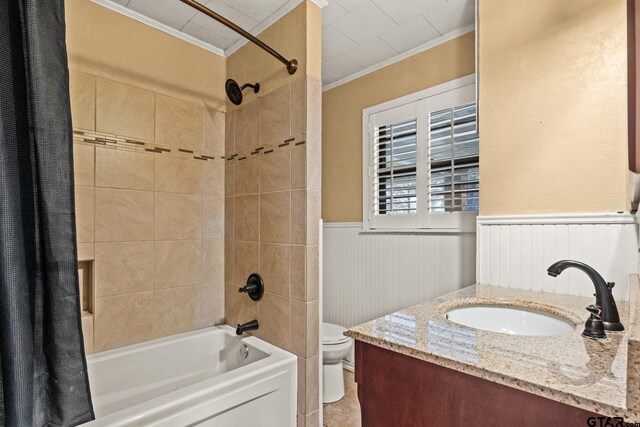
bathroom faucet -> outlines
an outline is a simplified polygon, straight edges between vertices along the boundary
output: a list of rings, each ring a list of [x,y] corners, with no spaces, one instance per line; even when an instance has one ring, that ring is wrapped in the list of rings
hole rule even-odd
[[[242,324],[238,324],[236,329],[236,333],[237,335],[241,335],[245,332],[252,330],[256,330],[259,328],[259,324],[257,320],[253,320]]]
[[[586,273],[594,284],[595,289],[596,303],[602,310],[602,321],[604,325],[604,329],[608,331],[623,331],[624,327],[620,321],[618,310],[611,290],[614,286],[614,282],[606,282],[600,274],[593,268],[581,262],[572,260],[561,260],[551,265],[547,270],[548,274],[553,277],[557,277],[560,274],[567,268],[571,267],[576,268]]]

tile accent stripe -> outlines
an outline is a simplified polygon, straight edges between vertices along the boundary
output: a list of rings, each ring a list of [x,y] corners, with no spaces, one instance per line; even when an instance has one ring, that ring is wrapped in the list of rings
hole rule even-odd
[[[158,154],[162,154],[185,159],[205,160],[204,161],[219,159],[224,161],[224,156],[220,154],[215,156],[210,153],[198,153],[191,149],[179,148],[171,148],[146,141],[142,141],[121,137],[117,135],[113,135],[80,129],[73,129],[73,138],[75,143],[99,145],[109,148],[127,151],[143,152],[148,152]]]
[[[274,145],[261,146],[249,151],[239,152],[226,156],[226,160],[227,164],[232,164],[235,162],[241,161],[251,157],[270,154],[276,151],[290,150],[298,146],[306,144],[306,140],[302,140],[292,143],[290,142],[296,141],[296,138],[289,138],[280,144]]]

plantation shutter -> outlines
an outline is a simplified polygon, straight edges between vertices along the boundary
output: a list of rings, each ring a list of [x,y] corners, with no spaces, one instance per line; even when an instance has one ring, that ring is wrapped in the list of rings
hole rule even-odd
[[[452,227],[452,221],[448,218],[459,216],[459,212],[477,212],[479,208],[479,141],[477,121],[477,107],[473,88],[467,87],[435,96],[427,100],[428,109],[426,137],[427,141],[427,206],[428,224],[432,227]],[[460,221],[453,221],[453,226],[460,227]]]
[[[473,230],[479,207],[479,139],[475,84],[472,75],[428,90],[422,98],[421,93],[412,95],[405,101],[391,101],[363,111],[363,228],[368,229],[440,229]]]
[[[370,213],[370,220],[373,227],[390,228],[403,228],[417,226],[417,205],[418,179],[417,174],[418,152],[417,120],[415,103],[413,103],[375,114],[371,119],[369,131],[371,143],[369,173],[371,184],[369,189],[371,193],[369,198],[371,202]]]

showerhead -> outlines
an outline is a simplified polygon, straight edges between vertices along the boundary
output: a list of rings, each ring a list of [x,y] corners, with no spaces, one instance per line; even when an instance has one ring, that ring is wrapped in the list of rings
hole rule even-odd
[[[252,84],[244,84],[241,88],[236,81],[232,79],[227,79],[225,86],[226,92],[229,99],[233,104],[238,105],[242,104],[243,96],[242,91],[248,87],[253,89],[254,93],[258,93],[260,89],[260,83]]]

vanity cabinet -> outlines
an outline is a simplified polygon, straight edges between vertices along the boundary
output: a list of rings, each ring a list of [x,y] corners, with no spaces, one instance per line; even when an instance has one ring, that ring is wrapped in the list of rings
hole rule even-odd
[[[575,427],[593,425],[588,423],[589,418],[598,416],[591,412],[440,366],[356,340],[356,366],[355,379],[358,386],[358,395],[361,407],[363,427],[407,427],[514,426],[522,427],[559,426]]]

